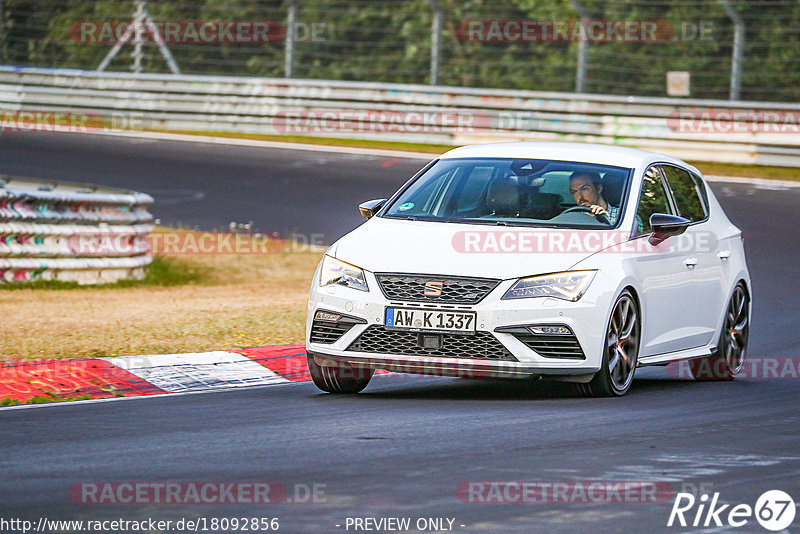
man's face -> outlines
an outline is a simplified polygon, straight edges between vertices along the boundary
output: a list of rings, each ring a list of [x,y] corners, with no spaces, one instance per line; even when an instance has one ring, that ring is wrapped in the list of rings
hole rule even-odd
[[[570,179],[570,191],[578,205],[588,206],[601,204],[601,198],[600,194],[602,190],[602,185],[595,185],[587,175],[580,175]]]

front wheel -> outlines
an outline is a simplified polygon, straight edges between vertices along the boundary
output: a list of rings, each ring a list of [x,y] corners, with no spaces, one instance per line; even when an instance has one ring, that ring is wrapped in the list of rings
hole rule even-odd
[[[321,365],[317,364],[313,356],[309,353],[307,356],[310,375],[318,388],[326,392],[333,393],[355,394],[363,390],[369,383],[375,371],[369,368],[355,367],[343,362],[330,362],[325,365]]]
[[[605,348],[601,368],[590,382],[585,384],[578,384],[578,391],[585,396],[600,396],[615,397],[624,395],[631,385],[637,364],[640,339],[640,320],[636,303],[630,291],[624,290],[615,303],[608,323]]]
[[[711,381],[733,380],[743,366],[747,346],[749,329],[749,297],[743,284],[739,283],[734,290],[727,308],[716,353],[711,356],[690,360],[689,365],[692,375],[696,380]]]

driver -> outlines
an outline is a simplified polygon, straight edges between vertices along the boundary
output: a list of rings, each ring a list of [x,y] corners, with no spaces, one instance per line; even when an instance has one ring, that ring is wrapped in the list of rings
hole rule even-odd
[[[615,225],[619,212],[619,207],[609,205],[602,195],[603,187],[600,176],[597,172],[589,171],[574,171],[570,177],[570,191],[578,205],[588,207],[594,216],[603,215],[607,217],[611,225]]]

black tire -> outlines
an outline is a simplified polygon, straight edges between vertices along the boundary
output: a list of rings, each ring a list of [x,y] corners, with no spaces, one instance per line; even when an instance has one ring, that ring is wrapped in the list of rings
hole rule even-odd
[[[323,391],[330,393],[349,394],[354,394],[363,390],[369,383],[374,373],[373,369],[358,367],[354,367],[345,363],[337,363],[330,365],[321,366],[315,362],[313,355],[307,355],[309,371],[316,386]]]
[[[717,346],[717,350],[712,356],[690,360],[688,365],[695,380],[704,381],[726,381],[733,380],[742,368],[744,361],[747,347],[749,330],[749,294],[741,281],[734,290],[725,312],[725,316]]]
[[[627,288],[619,296],[612,309],[606,331],[606,340],[601,368],[590,382],[577,385],[578,392],[583,396],[600,397],[616,397],[624,395],[630,388],[638,361],[641,326],[639,309],[633,296]]]

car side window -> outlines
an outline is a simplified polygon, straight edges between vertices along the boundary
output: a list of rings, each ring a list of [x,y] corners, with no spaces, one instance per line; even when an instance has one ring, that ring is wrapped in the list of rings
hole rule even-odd
[[[655,213],[674,214],[670,205],[669,199],[659,172],[658,167],[654,166],[648,169],[643,178],[642,187],[637,210],[637,219],[638,231],[641,233],[650,233],[652,230],[650,226],[650,216]]]
[[[687,171],[670,165],[665,165],[661,167],[664,172],[671,191],[678,211],[678,215],[691,221],[696,222],[704,220],[707,216],[697,183]]]
[[[708,194],[705,183],[701,177],[694,173],[691,173],[691,175],[696,184],[698,190],[703,203],[703,206],[707,217],[710,212]]]

